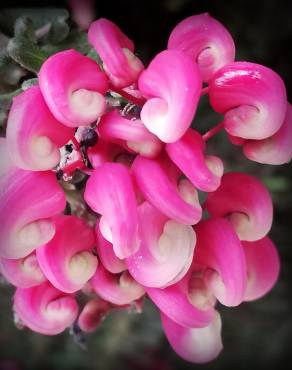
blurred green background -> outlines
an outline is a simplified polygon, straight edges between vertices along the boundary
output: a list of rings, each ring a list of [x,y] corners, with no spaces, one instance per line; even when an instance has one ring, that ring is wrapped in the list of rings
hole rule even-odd
[[[256,302],[246,303],[235,309],[219,308],[223,318],[223,334],[224,350],[217,360],[210,364],[201,366],[189,364],[178,358],[167,343],[162,331],[158,313],[149,300],[145,302],[143,314],[129,314],[125,312],[117,312],[107,318],[97,332],[85,337],[87,350],[82,350],[75,342],[73,337],[67,332],[56,337],[45,337],[15,327],[11,310],[12,289],[3,282],[0,287],[0,370],[96,370],[119,369],[123,370],[226,369],[231,368],[239,370],[254,369],[279,369],[292,362],[292,299],[292,177],[291,164],[277,167],[256,164],[246,160],[239,149],[228,143],[223,132],[217,138],[210,140],[208,150],[221,156],[225,162],[226,170],[235,169],[253,174],[262,180],[271,191],[275,207],[273,228],[270,235],[278,247],[282,265],[280,278],[275,288],[264,298]],[[106,17],[117,23],[122,30],[135,42],[137,54],[147,64],[155,54],[166,47],[168,36],[173,27],[185,17],[207,11],[225,25],[234,37],[237,48],[237,59],[251,61],[263,64],[275,70],[285,81],[290,102],[292,91],[292,21],[292,6],[280,1],[197,1],[193,0],[145,1],[126,0],[122,1],[95,1],[96,17]],[[3,50],[7,39],[13,36],[12,28],[13,18],[12,13],[7,17],[4,7],[14,7],[15,18],[19,15],[19,6],[27,9],[32,6],[67,8],[66,1],[2,1],[0,15],[1,46]],[[211,110],[205,97],[201,103],[194,123],[200,132],[204,132],[219,120]],[[23,79],[33,77],[31,72],[17,79],[8,78],[0,72],[0,93],[13,91]]]

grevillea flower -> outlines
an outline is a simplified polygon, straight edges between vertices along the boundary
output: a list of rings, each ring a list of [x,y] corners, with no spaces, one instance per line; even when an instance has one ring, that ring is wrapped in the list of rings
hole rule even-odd
[[[228,133],[234,136],[246,139],[264,139],[271,136],[278,131],[284,120],[287,107],[287,102],[285,86],[281,78],[275,72],[268,68],[258,64],[247,62],[235,62],[225,66],[218,71],[210,82],[209,89],[210,102],[213,108],[216,112],[224,114],[224,126]]]
[[[226,217],[232,224],[240,240],[253,241],[263,238],[270,230],[272,224],[273,212],[272,200],[270,194],[260,181],[249,175],[235,172],[231,172],[223,175],[221,185],[215,192],[209,194],[205,203],[205,207],[212,217]]]
[[[279,275],[280,265],[279,256],[276,248],[272,241],[267,237],[254,242],[242,242],[243,249],[245,254],[247,267],[247,288],[245,294],[244,301],[250,301],[260,298],[270,291],[277,281]]]
[[[87,183],[84,198],[88,205],[96,212],[102,215],[100,226],[103,236],[112,243],[116,255],[121,259],[125,258],[134,253],[139,248],[138,229],[138,224],[137,205],[134,190],[128,169],[124,166],[118,163],[105,163],[94,170]]]
[[[46,244],[38,248],[36,252],[38,261],[42,270],[48,279],[55,287],[64,292],[69,293],[75,292],[82,288],[85,284],[94,274],[96,270],[98,262],[97,258],[93,255],[92,250],[95,243],[95,238],[93,229],[88,226],[84,221],[74,216],[62,216],[54,218],[56,229],[56,233],[53,239]]]
[[[243,300],[246,289],[247,279],[245,255],[241,244],[230,223],[226,220],[222,218],[215,218],[200,222],[195,228],[197,235],[197,246],[195,254],[195,259],[196,263],[207,267],[208,271],[205,272],[204,279],[208,288],[221,303],[227,306],[238,306]]]
[[[139,206],[139,223],[141,242],[140,249],[125,260],[129,271],[136,281],[145,286],[150,287],[164,287],[173,284],[184,276],[187,272],[192,262],[194,250],[196,242],[196,236],[191,226],[183,225],[168,219],[147,202],[145,202]]]
[[[97,118],[103,114],[106,106],[104,95],[107,91],[108,85],[107,77],[93,60],[72,49],[70,50],[62,51],[55,54],[48,58],[43,64],[39,73],[39,83],[41,91],[47,104],[55,118],[65,125],[70,127],[74,127],[92,124]]]
[[[180,173],[168,159],[164,156],[154,159],[149,159],[138,155],[134,161],[131,168],[135,181],[146,200],[159,210],[163,214],[176,221],[183,224],[190,225],[197,223],[201,219],[202,213],[201,207],[198,200],[197,191],[189,181],[185,179],[180,180]]]
[[[248,159],[261,163],[266,164],[280,165],[289,162],[292,158],[292,144],[291,146],[292,138],[292,106],[288,103],[287,109],[286,116],[283,123],[279,130],[272,136],[262,140],[249,140],[244,143],[243,148],[244,153]]]
[[[141,119],[149,131],[156,135],[161,140],[166,143],[178,141],[190,126],[196,110],[201,90],[201,78],[197,66],[192,61],[190,57],[186,56],[183,52],[175,50],[167,50],[158,54],[151,62],[147,69],[143,71],[139,79],[138,83],[140,91],[148,98],[147,102],[143,105],[141,113]]]
[[[165,149],[170,158],[181,170],[186,177],[190,180],[195,187],[203,191],[214,191],[219,187],[222,175],[224,170],[222,161],[218,157],[212,156],[204,156],[205,144],[200,134],[194,130],[190,128],[181,139],[174,143],[167,144]]]
[[[88,38],[103,61],[103,71],[96,61],[72,49],[55,53],[44,62],[38,76],[39,86],[31,87],[15,97],[9,114],[6,139],[0,138],[0,271],[4,278],[16,287],[14,310],[19,323],[41,334],[54,335],[73,325],[75,331],[93,332],[113,309],[135,309],[141,313],[144,294],[148,296],[160,312],[165,335],[176,353],[188,362],[203,363],[214,359],[222,349],[221,320],[216,303],[231,307],[262,297],[273,287],[279,275],[280,265],[277,249],[267,235],[271,227],[273,212],[271,197],[261,182],[250,175],[234,172],[224,174],[223,163],[218,156],[210,155],[207,141],[224,127],[232,143],[243,147],[244,154],[254,162],[279,164],[287,162],[292,158],[292,112],[281,77],[267,67],[245,62],[234,62],[235,53],[233,40],[224,26],[206,13],[188,18],[177,25],[170,36],[167,49],[156,55],[145,71],[142,63],[134,54],[134,44],[114,23],[102,18],[90,24]],[[201,135],[191,127],[200,96],[209,92],[211,107],[225,116],[222,122]],[[202,215],[201,199],[207,195],[197,191],[208,192]],[[202,90],[202,80],[210,85]]]
[[[91,332],[95,331],[97,327],[101,324],[102,321],[108,313],[111,307],[111,306],[108,302],[98,298],[95,299],[92,299],[86,303],[80,314],[78,318],[78,324],[81,330],[85,332]]]
[[[201,328],[187,328],[179,325],[173,321],[167,316],[161,313],[161,317],[164,331],[169,342],[174,351],[181,357],[187,361],[195,363],[203,363],[208,362],[216,358],[223,348],[221,336],[221,317],[217,311],[213,320],[208,326]]]
[[[91,280],[91,285],[97,294],[103,299],[113,304],[118,305],[126,305],[142,297],[145,292],[142,286],[135,281],[128,271],[124,271],[119,274],[113,274],[108,271],[99,263],[95,274]]]
[[[230,34],[222,24],[207,13],[196,15],[186,18],[175,27],[171,33],[168,42],[168,49],[180,50],[191,57],[194,62],[198,65],[203,81],[208,82],[213,76],[215,72],[225,65],[234,61],[235,55],[235,46],[232,38]]]
[[[37,286],[26,289],[21,288],[17,288],[14,298],[14,309],[22,324],[36,332],[47,335],[55,335],[61,333],[75,321],[78,313],[78,306],[74,297],[61,292],[54,287],[49,282],[45,282]]]
[[[112,243],[105,239],[100,230],[99,223],[97,220],[95,229],[96,233],[96,249],[101,262],[102,262],[103,266],[110,272],[114,274],[119,273],[127,269],[126,265],[124,261],[124,260],[119,259],[114,252]]]
[[[40,284],[46,280],[46,278],[40,268],[36,256],[35,251],[29,255],[25,257],[18,259],[14,259],[0,258],[0,271],[7,281],[17,287],[24,288],[29,288]]]
[[[121,116],[116,109],[102,116],[97,128],[99,135],[103,140],[114,142],[123,146],[128,150],[132,151],[146,157],[156,157],[162,149],[162,144],[159,139],[148,131],[140,120],[131,120]]]
[[[0,223],[0,257],[18,259],[27,256],[36,248],[52,239],[55,233],[55,227],[52,217],[63,211],[65,207],[65,195],[59,186],[54,174],[50,172],[34,172],[18,169],[11,164],[7,151],[7,147],[5,139],[1,139],[0,144],[1,163],[0,174],[0,200],[1,204]]]
[[[117,87],[122,88],[130,85],[135,82],[143,69],[143,65],[139,58],[136,57],[134,53],[134,44],[115,24],[108,20],[101,17],[100,19],[92,23],[88,32],[88,39],[90,43],[95,49],[103,62],[103,67],[109,77],[112,84]]]
[[[63,125],[58,121],[54,117],[48,108],[45,102],[38,86],[33,86],[14,98],[12,106],[9,115],[7,127],[7,138],[8,148],[15,164],[22,169],[31,170],[49,170],[56,166],[60,160],[60,153],[59,148],[66,144],[73,135],[74,130]]]

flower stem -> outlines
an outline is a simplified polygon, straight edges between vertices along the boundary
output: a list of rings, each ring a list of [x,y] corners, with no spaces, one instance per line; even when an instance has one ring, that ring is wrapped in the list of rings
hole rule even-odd
[[[110,88],[110,90],[120,95],[131,102],[132,103],[142,107],[144,105],[145,101],[145,99],[144,98],[140,98],[136,97],[133,95],[127,92],[122,89],[117,88],[111,85]]]
[[[217,124],[217,125],[213,127],[202,136],[204,141],[207,141],[214,136],[222,129],[223,129],[224,125],[224,121],[221,122]]]

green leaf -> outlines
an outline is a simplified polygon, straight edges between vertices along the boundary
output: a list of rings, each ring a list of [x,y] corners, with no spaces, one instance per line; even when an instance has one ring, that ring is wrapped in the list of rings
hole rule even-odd
[[[10,57],[16,62],[26,69],[37,74],[43,62],[47,59],[49,55],[37,45],[35,35],[33,29],[32,22],[27,18],[20,18],[16,21],[15,28],[15,37],[10,40],[7,47],[7,51]]]

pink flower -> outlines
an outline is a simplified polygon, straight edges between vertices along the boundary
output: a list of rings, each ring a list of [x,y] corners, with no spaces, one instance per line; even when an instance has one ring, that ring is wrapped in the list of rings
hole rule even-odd
[[[209,89],[210,102],[213,108],[216,112],[224,114],[224,126],[228,133],[234,136],[246,139],[264,139],[276,133],[281,126],[285,117],[287,106],[286,90],[284,84],[279,75],[270,69],[258,64],[247,62],[235,62],[225,66],[218,71],[210,82]]]
[[[136,57],[134,53],[134,44],[115,24],[108,20],[101,17],[100,19],[92,23],[88,32],[88,39],[95,49],[103,62],[103,68],[109,77],[112,84],[117,87],[122,88],[130,85],[135,82],[143,69],[143,65],[139,58]]]
[[[0,257],[16,259],[22,258],[28,255],[36,248],[52,239],[55,233],[55,227],[52,217],[62,212],[65,207],[65,196],[52,172],[35,172],[22,170],[15,167],[11,163],[7,151],[7,144],[5,139],[1,139],[0,144],[0,155],[2,161],[0,171],[1,176],[0,183],[0,200],[1,204],[0,223]]]
[[[140,247],[137,252],[126,259],[126,264],[131,274],[137,282],[148,287],[164,287],[173,284],[181,279],[187,272],[192,262],[194,250],[196,242],[196,236],[191,226],[181,224],[169,219],[163,215],[147,202],[145,202],[139,206],[139,233],[141,240]]]
[[[235,46],[232,38],[228,31],[222,24],[207,13],[199,14],[187,18],[180,22],[172,31],[168,41],[168,49],[182,50],[187,55],[191,57],[193,61],[198,65],[203,81],[207,82],[213,77],[214,73],[222,67],[234,61],[235,55]]]
[[[208,289],[203,279],[205,267],[193,264],[187,274],[179,281],[172,285],[162,289],[154,288],[146,288],[146,293],[159,309],[159,310],[179,325],[188,328],[207,327],[214,317],[214,307],[216,300],[212,294],[209,294]]]
[[[129,271],[124,271],[119,274],[113,274],[108,271],[100,264],[99,264],[95,274],[91,280],[91,285],[96,293],[103,299],[113,304],[118,305],[126,305],[142,297],[145,292],[142,286],[135,281],[128,272]]]
[[[166,145],[166,152],[174,163],[179,167],[182,172],[192,183],[195,187],[203,191],[214,191],[219,187],[222,175],[224,170],[222,161],[218,157],[212,156],[204,156],[205,144],[200,134],[194,130],[190,128],[181,139],[174,143],[170,143]]]
[[[273,209],[271,197],[269,193],[262,183],[255,178],[247,174],[231,172],[223,175],[221,185],[215,192],[209,194],[205,204],[206,210],[210,213],[211,217],[226,217],[232,224],[240,240],[251,241],[255,241],[264,237],[270,230],[272,224],[273,214]]]
[[[156,157],[162,149],[162,144],[155,135],[152,134],[148,131],[140,120],[131,120],[121,116],[116,109],[104,115],[98,125],[97,129],[99,134],[102,139],[110,142],[114,142],[124,147],[125,149],[149,158]]]
[[[243,249],[245,254],[247,266],[247,288],[245,294],[244,301],[250,301],[260,298],[270,291],[275,284],[279,276],[280,264],[279,256],[276,248],[272,241],[267,237],[254,242],[242,242]]]
[[[265,139],[261,140],[249,140],[245,141],[243,147],[244,153],[248,159],[261,163],[266,164],[280,165],[287,163],[291,161],[292,157],[292,148],[291,144],[292,140],[292,109],[290,104],[288,102],[286,116],[281,126],[277,132],[271,136]]]
[[[45,282],[37,286],[26,289],[21,288],[17,288],[14,298],[14,309],[22,324],[23,324],[32,330],[45,335],[55,335],[61,333],[75,321],[78,313],[78,306],[74,297],[61,292],[47,282]]]
[[[221,304],[228,306],[238,306],[243,300],[246,289],[247,279],[245,255],[241,244],[235,232],[229,222],[222,218],[215,218],[200,222],[195,228],[197,235],[197,246],[194,258],[195,262],[208,268],[205,272],[204,280],[209,290],[211,291]]]
[[[201,328],[186,328],[177,324],[164,314],[161,314],[162,324],[167,338],[171,346],[176,353],[185,360],[194,363],[205,363],[214,360],[219,354],[223,348],[221,336],[221,318],[218,312],[216,310],[214,319],[208,326]]]
[[[106,103],[104,96],[108,87],[108,82],[106,76],[92,59],[84,56],[76,51],[72,49],[56,53],[48,58],[42,66],[39,75],[39,83],[41,91],[48,106],[55,118],[65,125],[70,127],[74,127],[88,125],[96,121],[104,112]]]
[[[24,288],[28,288],[39,285],[46,280],[46,278],[40,268],[34,251],[31,254],[25,257],[18,259],[14,259],[0,258],[0,271],[7,281],[17,287]]]
[[[196,223],[201,219],[202,211],[199,203],[196,189],[191,184],[188,180],[180,180],[180,173],[170,161],[164,155],[156,159],[149,159],[138,155],[135,160],[132,166],[132,170],[135,181],[146,200],[155,207],[162,213],[172,219],[182,224],[191,225]]]
[[[66,127],[54,118],[47,106],[40,90],[39,86],[33,86],[14,98],[12,106],[9,114],[7,128],[7,144],[9,152],[15,164],[22,169],[35,171],[53,169],[60,161],[60,155],[59,148],[66,144],[74,134],[74,129]]]
[[[102,216],[100,223],[100,228],[102,233],[105,238],[113,243],[113,246],[116,256],[122,259],[134,253],[139,248],[138,229],[138,220],[136,200],[134,190],[129,172],[123,165],[116,163],[105,163],[97,168],[90,177],[87,183],[84,198],[88,205],[96,212],[100,213]]]
[[[15,287],[14,310],[19,323],[41,334],[56,335],[73,325],[85,332],[93,332],[113,309],[129,309],[141,312],[146,293],[160,312],[165,335],[176,353],[185,360],[196,363],[204,363],[217,357],[222,349],[221,320],[217,303],[230,307],[262,297],[273,287],[279,275],[280,265],[277,249],[267,235],[272,225],[273,208],[270,194],[261,182],[248,174],[234,172],[224,173],[223,163],[218,156],[210,155],[207,141],[224,127],[232,143],[242,146],[247,157],[257,162],[279,164],[291,160],[291,105],[287,105],[285,88],[279,76],[268,68],[247,62],[234,62],[234,46],[232,38],[222,24],[206,14],[186,18],[173,30],[168,43],[168,49],[158,54],[144,71],[142,62],[134,55],[134,45],[115,24],[105,19],[94,21],[89,29],[89,40],[102,58],[104,73],[95,61],[72,49],[56,53],[45,61],[39,73],[39,86],[31,87],[14,98],[8,121],[7,139],[0,138],[0,272]],[[213,109],[224,115],[224,121],[201,134],[190,127],[201,95],[208,92]],[[202,79],[210,85],[202,90]],[[80,303],[80,314],[75,295]],[[207,196],[202,209],[202,201]]]
[[[89,333],[95,331],[97,327],[101,324],[102,321],[109,312],[110,308],[110,304],[106,301],[99,298],[90,300],[86,303],[80,314],[78,318],[78,324],[81,330]]]
[[[148,99],[144,105],[141,112],[141,119],[149,131],[156,135],[163,142],[170,143],[179,140],[190,126],[195,113],[200,95],[201,87],[201,79],[197,68],[190,58],[180,51],[174,50],[165,50],[157,55],[151,62],[147,69],[143,72],[139,78],[138,85],[140,90]]]
[[[81,289],[85,284],[94,274],[96,270],[98,262],[97,258],[93,255],[92,250],[95,242],[94,231],[82,220],[74,216],[62,216],[54,218],[56,233],[53,239],[36,250],[37,258],[43,272],[49,281],[58,289],[66,293],[72,293]]]

